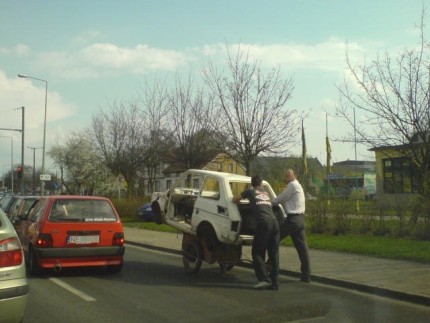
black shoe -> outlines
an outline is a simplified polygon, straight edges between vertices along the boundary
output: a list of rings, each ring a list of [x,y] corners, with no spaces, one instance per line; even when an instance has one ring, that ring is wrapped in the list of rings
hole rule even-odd
[[[272,290],[278,290],[279,288],[279,284],[274,284],[269,288]]]
[[[306,283],[310,283],[311,282],[310,278],[301,278],[300,281]]]

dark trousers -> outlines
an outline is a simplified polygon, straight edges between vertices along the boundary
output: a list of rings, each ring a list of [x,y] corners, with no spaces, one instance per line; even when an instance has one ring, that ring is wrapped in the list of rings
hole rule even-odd
[[[311,271],[310,266],[310,261],[309,252],[306,240],[305,225],[305,217],[303,213],[299,215],[287,216],[284,222],[280,227],[280,240],[282,241],[286,236],[290,235],[299,257],[301,264],[301,278],[305,280],[309,280]]]
[[[258,281],[264,281],[271,282],[273,286],[278,286],[279,264],[279,252],[280,232],[278,223],[275,217],[267,217],[257,221],[252,247],[252,256],[255,273]],[[270,274],[270,280],[265,261],[266,250],[268,255],[269,261],[271,261],[272,267]]]

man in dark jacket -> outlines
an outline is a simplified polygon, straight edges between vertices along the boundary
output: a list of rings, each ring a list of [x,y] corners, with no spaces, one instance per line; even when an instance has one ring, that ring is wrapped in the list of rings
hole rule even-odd
[[[279,260],[279,243],[280,235],[278,222],[272,209],[270,198],[263,188],[261,176],[257,175],[252,177],[251,181],[252,189],[246,190],[233,198],[233,203],[239,203],[241,199],[248,199],[250,203],[253,214],[256,220],[256,225],[252,248],[252,254],[254,269],[258,282],[254,287],[256,289],[271,289],[278,290]],[[269,276],[265,263],[265,256],[267,250],[269,260],[272,266]]]

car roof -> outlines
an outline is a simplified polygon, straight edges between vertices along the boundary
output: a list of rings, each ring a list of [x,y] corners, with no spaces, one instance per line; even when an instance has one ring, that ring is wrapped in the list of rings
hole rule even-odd
[[[251,177],[249,176],[236,174],[217,171],[204,170],[196,169],[190,169],[185,173],[190,172],[192,172],[196,174],[205,175],[211,175],[217,177],[221,177],[227,180],[227,181],[236,182],[242,182],[251,183]],[[267,180],[262,179],[264,184],[268,184]]]
[[[64,199],[68,199],[73,200],[71,199],[90,200],[109,200],[108,198],[100,196],[91,196],[73,195],[51,195],[47,196],[44,196],[44,198],[52,200]]]
[[[218,177],[222,177],[233,181],[245,181],[247,182],[251,180],[251,177],[237,174],[223,172],[206,170],[194,169],[190,169],[186,172],[192,172],[196,174],[205,175],[210,175]]]

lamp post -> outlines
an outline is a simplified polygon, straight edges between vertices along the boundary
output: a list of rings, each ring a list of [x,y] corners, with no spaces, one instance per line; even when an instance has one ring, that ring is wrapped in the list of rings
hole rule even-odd
[[[36,173],[35,166],[35,151],[36,149],[40,149],[44,147],[32,147],[28,146],[27,148],[32,149],[33,151],[33,169],[32,186],[32,192],[33,190],[32,194],[34,194],[35,188],[35,171]]]
[[[45,172],[45,159],[46,139],[46,129],[47,109],[47,101],[48,85],[48,81],[43,79],[38,78],[26,75],[18,74],[18,77],[32,79],[40,81],[45,82],[45,99],[44,120],[44,126],[43,139],[42,166],[42,174],[46,173]],[[41,181],[41,196],[44,196],[44,181]]]
[[[0,137],[10,138],[11,142],[11,185],[12,195],[14,191],[14,185],[13,163],[13,138],[12,136],[0,135]]]

